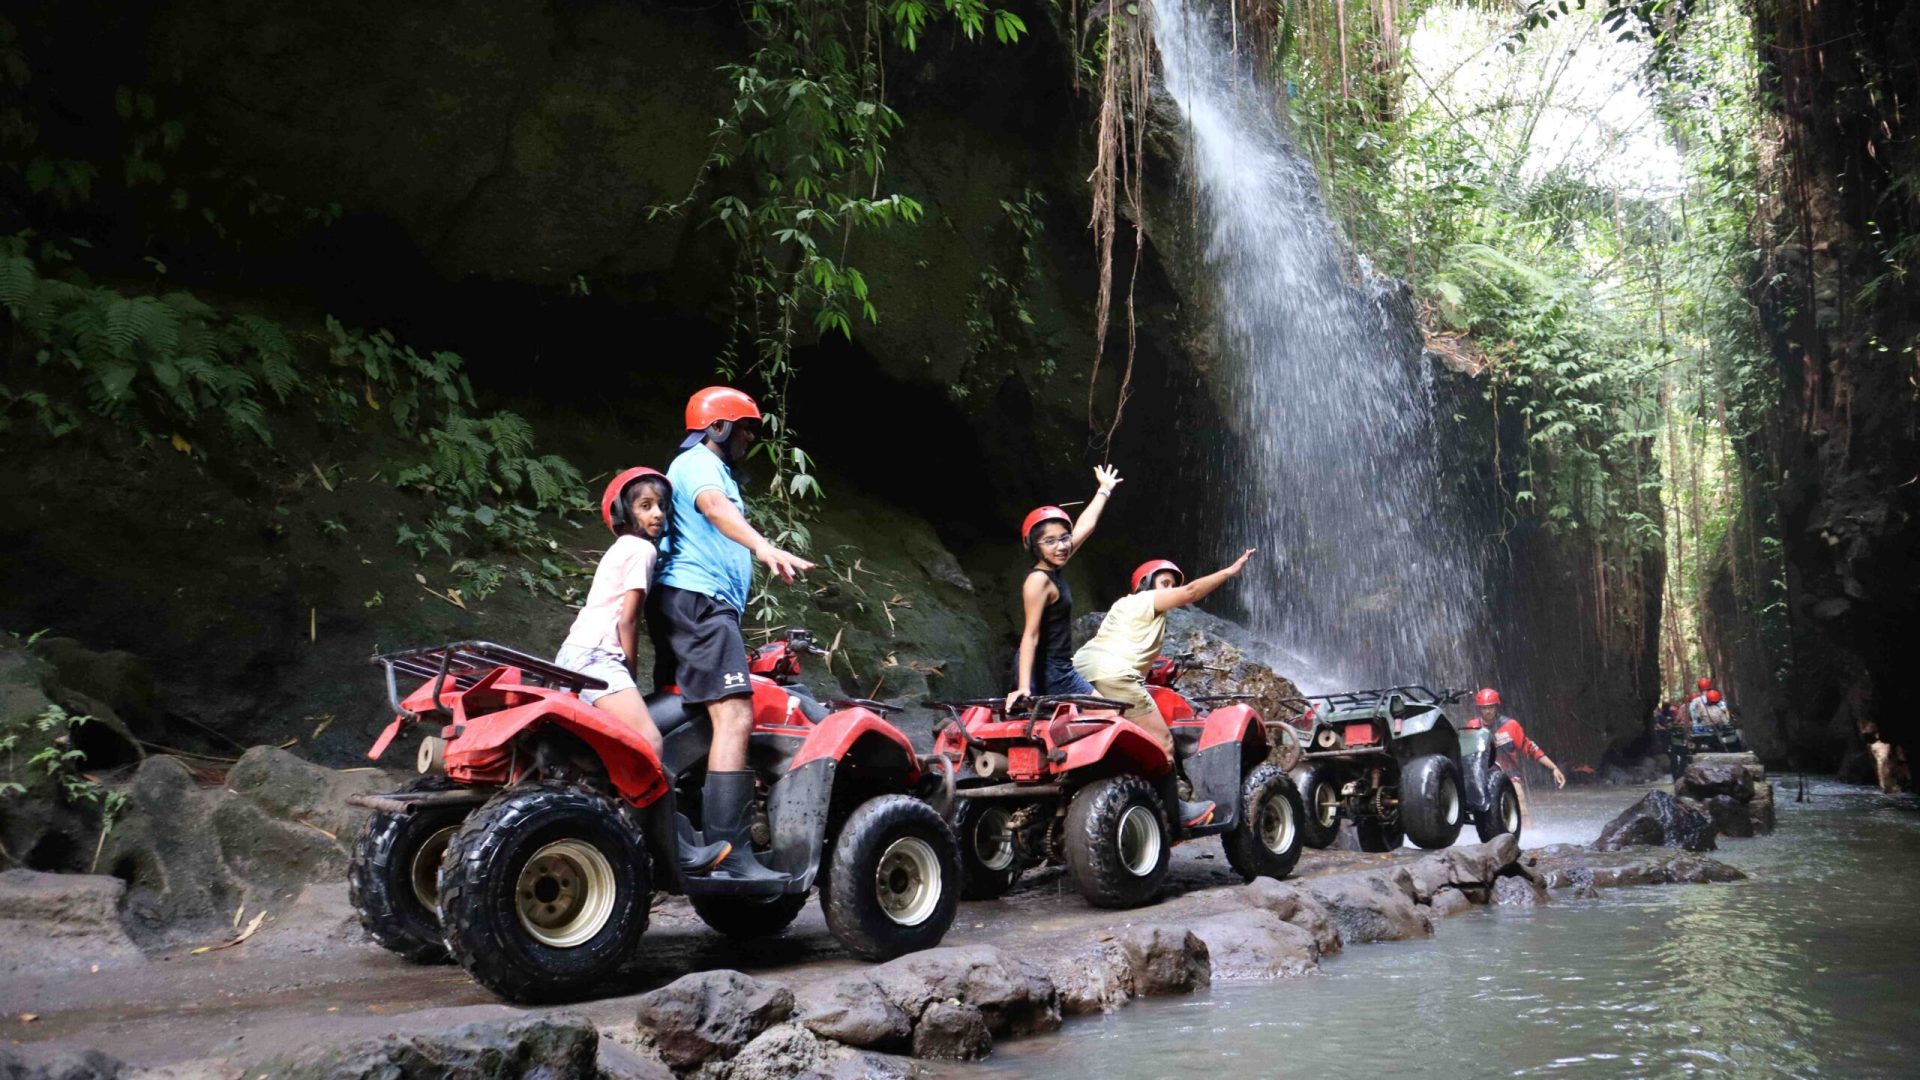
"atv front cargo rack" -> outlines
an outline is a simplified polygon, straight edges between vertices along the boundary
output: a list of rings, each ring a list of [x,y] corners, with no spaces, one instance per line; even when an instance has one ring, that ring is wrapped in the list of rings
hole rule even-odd
[[[606,682],[512,648],[485,641],[464,641],[373,655],[371,662],[384,666],[389,700],[396,713],[410,713],[401,703],[396,677],[400,674],[435,680],[433,699],[435,712],[448,713],[441,697],[449,681],[455,690],[464,690],[497,666],[518,668],[527,684],[576,692],[608,688]]]
[[[1396,694],[1413,703],[1440,705],[1457,703],[1468,691],[1444,688],[1438,693],[1420,684],[1408,684],[1398,686],[1322,694],[1304,695],[1282,699],[1278,704],[1297,708],[1304,714],[1307,709],[1318,703],[1324,703],[1328,712],[1377,704]]]

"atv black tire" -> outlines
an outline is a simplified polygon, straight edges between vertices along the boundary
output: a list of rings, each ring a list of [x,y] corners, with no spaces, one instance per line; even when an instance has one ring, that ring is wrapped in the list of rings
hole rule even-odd
[[[957,829],[962,872],[961,898],[969,900],[995,899],[1005,894],[1020,877],[1026,866],[1015,845],[1014,837],[1003,829],[1008,817],[1019,807],[1008,799],[967,799],[963,797],[958,800]]]
[[[1305,815],[1300,796],[1291,778],[1274,764],[1263,763],[1248,772],[1242,786],[1239,824],[1223,835],[1222,842],[1229,865],[1249,883],[1259,877],[1283,879],[1289,875],[1299,859],[1303,837],[1300,824]]]
[[[1387,852],[1399,850],[1404,845],[1405,833],[1397,815],[1390,822],[1374,817],[1363,818],[1356,822],[1356,834],[1361,850],[1368,852]]]
[[[1326,849],[1334,843],[1338,835],[1339,821],[1338,781],[1333,767],[1326,764],[1306,763],[1296,767],[1291,775],[1303,808],[1300,824],[1301,835],[1304,845],[1318,849]]]
[[[749,940],[777,935],[785,930],[804,908],[808,897],[806,892],[766,897],[714,895],[696,895],[688,897],[696,913],[708,927],[735,940]]]
[[[821,890],[821,903],[828,927],[850,952],[867,961],[884,961],[938,945],[954,919],[962,885],[959,845],[950,827],[929,804],[904,794],[876,796],[857,807],[838,830]]]
[[[1065,830],[1065,852],[1070,869],[1083,896],[1097,908],[1132,908],[1153,900],[1168,872],[1172,845],[1164,809],[1155,786],[1138,776],[1118,775],[1093,782],[1080,789],[1069,804]]]
[[[1476,817],[1476,828],[1481,842],[1489,842],[1501,835],[1512,833],[1518,841],[1522,828],[1522,819],[1517,791],[1510,776],[1499,771],[1488,784],[1488,809]]]
[[[423,808],[402,815],[377,810],[368,817],[356,840],[349,866],[349,898],[364,928],[377,944],[415,964],[447,963],[451,959],[443,939],[438,907],[438,868],[450,838],[473,807],[467,806]],[[443,775],[419,777],[401,790],[405,793],[448,791],[459,786]]]
[[[613,984],[632,961],[649,916],[651,865],[638,816],[621,802],[580,786],[521,786],[503,791],[471,815],[452,839],[440,875],[442,922],[450,952],[480,984],[507,1000],[527,1004],[574,1000]]]
[[[1464,819],[1461,775],[1455,762],[1445,754],[1429,754],[1414,759],[1403,769],[1400,785],[1400,821],[1412,842],[1423,849],[1434,850],[1450,847],[1457,841]]]

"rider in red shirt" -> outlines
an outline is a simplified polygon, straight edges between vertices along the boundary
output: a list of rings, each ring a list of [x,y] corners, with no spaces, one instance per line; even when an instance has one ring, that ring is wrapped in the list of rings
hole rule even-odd
[[[1530,816],[1521,763],[1522,757],[1535,761],[1551,771],[1557,787],[1565,787],[1565,775],[1540,746],[1528,739],[1519,721],[1499,714],[1500,696],[1493,688],[1484,688],[1477,693],[1474,701],[1482,721],[1494,731],[1497,764],[1512,780],[1519,799],[1523,822]]]

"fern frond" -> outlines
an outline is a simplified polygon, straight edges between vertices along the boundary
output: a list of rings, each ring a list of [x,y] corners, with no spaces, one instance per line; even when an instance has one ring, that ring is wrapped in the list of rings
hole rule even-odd
[[[17,319],[22,307],[32,298],[39,280],[32,260],[22,255],[0,256],[0,305],[4,305]]]

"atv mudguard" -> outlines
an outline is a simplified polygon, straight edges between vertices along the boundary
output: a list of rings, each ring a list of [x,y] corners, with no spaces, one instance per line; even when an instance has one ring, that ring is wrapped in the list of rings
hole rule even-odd
[[[665,773],[655,752],[636,731],[604,712],[587,705],[569,693],[526,689],[539,697],[535,701],[464,721],[464,734],[446,747],[447,775],[466,783],[509,783],[512,753],[507,745],[522,734],[544,725],[551,724],[581,739],[601,761],[616,792],[634,807],[646,807],[667,792]]]
[[[1051,766],[1052,774],[1058,774],[1099,767],[1110,773],[1131,772],[1150,780],[1157,780],[1173,772],[1173,762],[1161,745],[1136,724],[1123,718],[1116,718],[1101,725],[1099,730],[1067,743],[1056,752],[1064,752],[1064,760]]]
[[[821,866],[830,816],[835,808],[834,789],[842,767],[871,773],[898,770],[905,784],[895,790],[906,792],[921,781],[921,769],[911,744],[899,730],[869,710],[857,706],[835,712],[816,725],[788,767],[769,792],[767,809],[772,838],[772,867],[790,876],[787,893],[804,893],[814,882]]]
[[[1190,783],[1195,801],[1213,801],[1216,807],[1213,823],[1225,829],[1237,826],[1240,807],[1240,792],[1247,761],[1264,759],[1268,752],[1268,736],[1258,712],[1248,705],[1237,703],[1211,711],[1200,724],[1188,723],[1181,726],[1188,733],[1199,727],[1197,738],[1176,739],[1176,749],[1181,755],[1182,771]]]
[[[1462,774],[1463,795],[1468,812],[1477,820],[1493,811],[1492,800],[1493,784],[1500,771],[1497,766],[1493,733],[1485,728],[1461,731],[1459,738],[1459,757]]]

